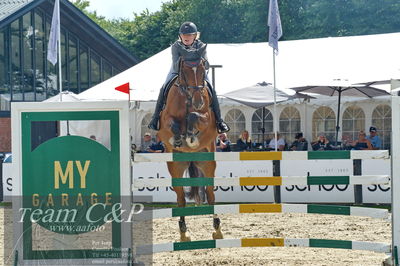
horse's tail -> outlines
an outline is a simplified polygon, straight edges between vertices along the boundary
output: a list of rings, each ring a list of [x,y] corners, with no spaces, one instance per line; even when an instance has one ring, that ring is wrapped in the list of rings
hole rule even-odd
[[[196,186],[198,187],[191,187],[189,192],[187,196],[188,196],[189,199],[194,199],[197,205],[199,205],[205,201],[205,189],[204,187],[200,187]],[[191,178],[202,177],[203,175],[202,171],[197,167],[195,165],[193,162],[190,162],[188,170],[190,179]]]

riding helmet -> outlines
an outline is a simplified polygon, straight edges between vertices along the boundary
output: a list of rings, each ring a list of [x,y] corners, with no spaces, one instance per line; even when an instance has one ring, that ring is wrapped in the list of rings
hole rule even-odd
[[[197,34],[197,26],[192,22],[185,22],[180,26],[179,33],[180,34]]]

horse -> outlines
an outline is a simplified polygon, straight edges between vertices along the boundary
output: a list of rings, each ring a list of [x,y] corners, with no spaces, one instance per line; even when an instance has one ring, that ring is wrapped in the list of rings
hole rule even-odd
[[[168,92],[165,106],[160,115],[160,128],[158,135],[165,145],[166,152],[181,152],[185,153],[196,152],[215,152],[215,141],[217,134],[215,116],[210,107],[211,101],[211,97],[208,85],[206,79],[205,59],[199,59],[190,61],[185,59],[185,57],[181,57],[179,61],[179,71],[178,76],[173,83]],[[216,161],[194,161],[192,162],[167,162],[168,169],[172,178],[182,178],[186,170],[190,177],[215,177]],[[187,229],[184,216],[181,216],[179,221],[180,239],[181,242],[192,241],[187,234]],[[215,213],[213,219],[213,226],[215,230],[212,235],[213,239],[222,239],[221,222]],[[185,207],[186,203],[184,187],[173,187],[177,197],[178,207]],[[207,186],[205,190],[208,205],[212,205],[215,203],[214,186]],[[199,193],[199,187],[191,187],[189,198],[194,200],[199,205],[203,201]],[[197,51],[201,54],[203,51]]]

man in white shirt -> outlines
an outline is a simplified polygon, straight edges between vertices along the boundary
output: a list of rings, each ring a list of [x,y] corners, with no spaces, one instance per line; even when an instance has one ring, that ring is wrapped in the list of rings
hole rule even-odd
[[[269,148],[275,150],[276,145],[278,145],[277,148],[278,146],[277,150],[279,151],[283,151],[285,146],[285,140],[282,138],[281,138],[279,133],[277,133],[277,135],[278,141],[274,140],[276,139],[274,137],[270,142],[268,146]]]

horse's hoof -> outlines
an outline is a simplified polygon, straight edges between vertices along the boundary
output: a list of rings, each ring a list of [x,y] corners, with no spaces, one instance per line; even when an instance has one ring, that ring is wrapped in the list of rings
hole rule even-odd
[[[180,241],[181,242],[190,242],[191,240],[190,236],[187,236],[183,234],[181,234]]]
[[[175,140],[174,143],[174,147],[176,148],[177,147],[181,147],[183,142],[182,141],[180,138],[179,140]]]
[[[195,149],[199,147],[200,145],[200,143],[197,137],[187,137],[186,140],[187,145],[192,149]]]
[[[216,231],[218,232],[213,232],[212,236],[214,240],[217,239],[223,239],[223,235],[221,231]]]

